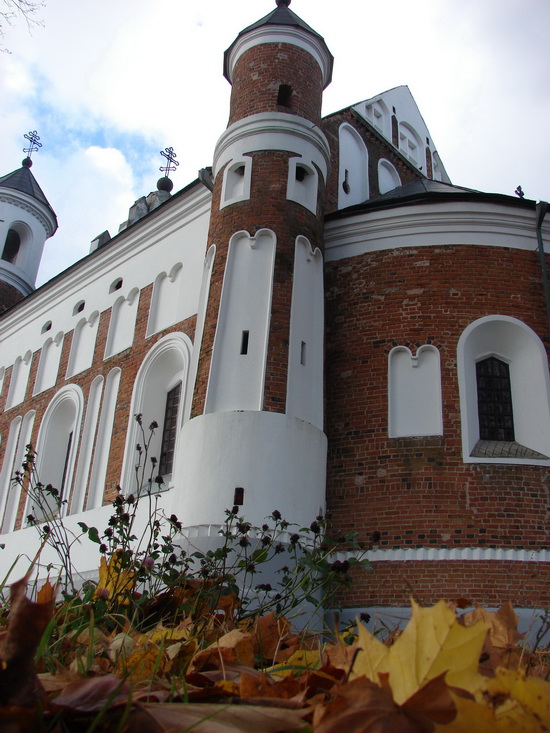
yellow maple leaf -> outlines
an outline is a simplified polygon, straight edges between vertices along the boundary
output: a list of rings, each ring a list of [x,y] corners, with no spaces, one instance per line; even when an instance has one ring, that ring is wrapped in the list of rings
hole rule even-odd
[[[504,733],[546,733],[550,728],[550,683],[539,678],[526,678],[524,671],[499,668],[494,679],[487,679],[480,690],[476,693],[475,700],[464,699],[453,695],[457,709],[457,715],[453,723],[436,727],[438,733]]]
[[[122,550],[117,550],[111,557],[108,563],[103,555],[100,560],[99,579],[94,594],[94,598],[100,598],[104,600],[114,600],[119,603],[126,605],[130,602],[128,596],[133,590],[135,585],[135,573],[127,569],[122,569]]]
[[[264,671],[280,676],[284,676],[292,674],[296,672],[302,672],[309,670],[318,669],[320,666],[320,656],[318,651],[313,651],[305,649],[298,649],[284,662],[273,666]]]
[[[422,608],[412,601],[412,618],[406,628],[391,647],[386,647],[373,637],[363,626],[359,625],[358,652],[350,678],[364,675],[373,682],[380,684],[380,674],[387,674],[395,702],[401,705],[427,682],[445,672],[447,684],[473,692],[480,687],[482,679],[477,672],[479,658],[488,627],[486,623],[481,622],[467,628],[459,624],[456,616],[443,601],[430,608]]]

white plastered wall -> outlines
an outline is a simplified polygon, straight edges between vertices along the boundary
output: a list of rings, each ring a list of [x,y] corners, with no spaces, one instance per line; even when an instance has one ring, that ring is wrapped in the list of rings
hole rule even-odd
[[[366,201],[369,196],[368,173],[368,152],[366,146],[358,132],[350,124],[344,123],[339,127],[339,165],[338,188],[338,209],[343,208]]]
[[[300,236],[296,239],[292,296],[286,410],[287,414],[312,423],[323,430],[323,375],[324,309],[323,259],[319,248],[313,250],[307,238]]]
[[[439,349],[431,345],[421,345],[414,356],[408,347],[400,346],[394,347],[388,356],[388,435],[392,437],[443,435],[440,359]]]
[[[271,230],[261,229],[254,237],[245,232],[238,232],[231,237],[224,277],[219,314],[214,343],[205,408],[206,413],[228,410],[261,410],[263,405],[263,391],[271,309],[272,289],[276,242],[276,236]]]
[[[296,522],[301,526],[308,526],[324,507],[326,482],[326,437],[321,430],[310,423],[283,414],[270,412],[236,411],[201,415],[186,423],[181,434],[181,472],[178,490],[173,492],[171,508],[186,527],[199,525],[222,524],[226,519],[225,509],[233,507],[235,487],[244,488],[243,514],[253,525],[260,526],[274,509],[278,509],[288,521]]]

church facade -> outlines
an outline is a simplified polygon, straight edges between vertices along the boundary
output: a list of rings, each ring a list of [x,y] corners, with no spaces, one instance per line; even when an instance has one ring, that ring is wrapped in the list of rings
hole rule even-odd
[[[47,520],[48,508],[38,510],[12,481],[30,442],[36,449],[39,480],[60,488],[68,528],[81,522],[104,528],[119,485],[126,494],[135,491],[141,425],[157,423],[148,456],[156,456],[161,506],[178,517],[190,542],[205,543],[216,536],[227,509],[237,504],[247,520],[259,526],[274,509],[302,527],[327,511],[336,532],[356,531],[368,550],[375,573],[357,577],[343,602],[348,607],[404,606],[412,595],[422,602],[461,596],[493,606],[509,599],[526,608],[550,606],[549,482],[550,452],[549,305],[545,296],[545,257],[539,251],[550,238],[544,203],[453,186],[408,88],[401,86],[322,118],[322,91],[330,83],[333,58],[323,38],[279,0],[276,9],[240,33],[224,55],[224,73],[232,87],[228,126],[217,142],[212,165],[176,194],[162,178],[158,190],[135,202],[116,237],[105,233],[93,242],[90,254],[35,291],[34,283],[44,244],[57,228],[56,216],[25,160],[22,167],[0,178],[0,540],[6,569],[20,555],[33,556],[39,538],[26,519]],[[82,576],[95,571],[98,557],[84,543],[73,548]]]

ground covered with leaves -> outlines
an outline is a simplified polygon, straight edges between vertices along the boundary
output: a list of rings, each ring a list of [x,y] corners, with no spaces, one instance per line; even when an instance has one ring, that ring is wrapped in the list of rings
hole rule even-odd
[[[513,732],[550,731],[550,687],[545,650],[529,651],[522,643],[516,617],[510,604],[491,614],[480,607],[459,616],[455,605],[442,602],[428,609],[413,603],[411,620],[403,631],[391,633],[382,641],[360,624],[331,635],[297,634],[286,619],[272,612],[237,621],[239,600],[232,591],[218,593],[213,609],[210,595],[203,595],[208,581],[187,582],[153,598],[147,610],[147,623],[129,622],[123,606],[102,616],[97,602],[55,601],[55,588],[46,582],[35,601],[28,600],[25,579],[11,585],[11,602],[0,637],[0,731],[128,731],[205,733],[303,731],[335,733]],[[209,605],[193,602],[199,598],[209,598]]]

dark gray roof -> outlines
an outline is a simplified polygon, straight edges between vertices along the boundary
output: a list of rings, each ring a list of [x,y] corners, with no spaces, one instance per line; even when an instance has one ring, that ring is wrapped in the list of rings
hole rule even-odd
[[[241,31],[233,42],[225,52],[224,57],[224,76],[230,81],[228,73],[228,61],[231,51],[239,38],[252,31],[263,26],[289,26],[299,28],[306,31],[320,40],[326,46],[324,38],[307,24],[298,16],[292,11],[290,11],[286,4],[282,2],[270,13]],[[330,73],[328,82],[330,81]],[[332,61],[332,55],[330,57]]]
[[[472,189],[425,178],[421,178],[407,184],[399,186],[384,194],[367,200],[362,203],[342,209],[329,215],[329,218],[348,215],[354,213],[404,205],[412,205],[423,201],[436,200],[476,200],[528,208],[534,208],[535,202],[517,197],[494,193],[487,193]]]
[[[50,210],[54,217],[56,216],[54,211],[28,166],[22,166],[22,167],[0,178],[0,188],[10,188],[22,192],[35,199],[44,205]]]

